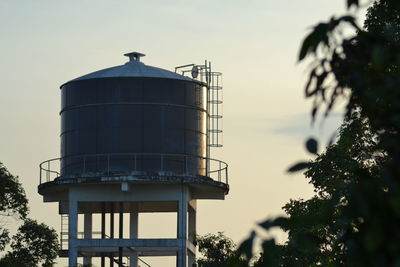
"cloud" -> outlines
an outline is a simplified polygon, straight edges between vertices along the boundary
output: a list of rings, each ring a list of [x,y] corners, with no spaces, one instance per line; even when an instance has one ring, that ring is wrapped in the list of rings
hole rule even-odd
[[[309,113],[304,113],[288,117],[274,120],[276,124],[269,128],[272,133],[286,136],[298,139],[299,138],[304,138],[310,136],[314,136],[321,140],[327,141],[335,134],[342,123],[343,119],[343,114],[339,113],[331,113],[328,117],[317,120],[312,126],[311,122],[311,118]]]

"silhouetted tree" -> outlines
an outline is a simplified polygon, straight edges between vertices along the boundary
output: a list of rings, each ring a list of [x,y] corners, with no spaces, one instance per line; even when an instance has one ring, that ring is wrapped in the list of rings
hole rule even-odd
[[[0,215],[2,218],[0,226],[0,251],[3,251],[10,240],[9,231],[5,227],[5,223],[4,223],[7,219],[7,217],[16,217],[19,219],[25,219],[28,212],[27,201],[26,197],[25,192],[22,187],[18,180],[18,177],[11,175],[1,162],[0,165]]]
[[[18,177],[11,174],[1,162],[0,165],[0,216],[5,220],[9,217],[13,217],[23,222],[15,235],[11,239],[9,231],[6,227],[6,223],[0,226],[0,251],[4,251],[6,245],[10,244],[12,250],[7,252],[0,260],[0,266],[9,267],[13,267],[17,266],[22,267],[42,266],[47,267],[53,266],[55,258],[57,257],[59,246],[56,232],[44,224],[39,224],[34,220],[27,218],[28,210],[27,206],[28,202],[24,190],[18,180]]]
[[[340,96],[347,100],[346,115],[348,120],[342,128],[338,142],[327,148],[326,152],[318,154],[318,142],[312,138],[305,143],[308,151],[318,156],[314,162],[301,162],[291,167],[289,171],[297,171],[307,169],[306,175],[314,186],[316,195],[309,200],[292,201],[283,208],[289,216],[267,220],[259,225],[268,231],[272,227],[280,227],[289,232],[289,238],[286,244],[278,246],[273,239],[265,240],[262,245],[263,251],[262,266],[398,266],[400,262],[400,161],[400,37],[400,1],[390,0],[374,2],[368,11],[364,30],[357,26],[352,15],[345,15],[317,25],[305,39],[300,51],[299,60],[309,58],[313,60],[308,82],[305,89],[306,97],[313,98],[312,118],[314,119],[321,111],[328,116]],[[240,247],[240,253],[251,260],[254,231]],[[353,36],[344,37],[341,30],[345,24],[356,32]],[[359,8],[359,0],[347,0],[348,8]]]
[[[358,221],[343,220],[343,215],[352,192],[350,188],[358,186],[359,181],[357,177],[359,173],[366,173],[371,177],[378,179],[381,168],[386,159],[385,153],[377,153],[377,142],[376,135],[371,130],[367,119],[360,117],[358,113],[354,113],[341,127],[338,141],[331,145],[312,162],[305,175],[314,187],[315,194],[310,200],[292,200],[283,207],[288,217],[281,227],[288,232],[288,242],[283,246],[284,252],[280,260],[283,266],[293,266],[297,264],[304,266],[320,265],[325,266],[346,266],[346,248],[343,242],[343,234],[350,230],[358,232]]]
[[[221,231],[216,234],[209,234],[202,236],[197,236],[196,240],[199,251],[203,256],[197,260],[197,265],[200,267],[217,267],[224,266],[230,261],[237,257],[236,249],[236,245],[231,238],[225,236]],[[238,264],[241,262],[239,258],[237,262]]]

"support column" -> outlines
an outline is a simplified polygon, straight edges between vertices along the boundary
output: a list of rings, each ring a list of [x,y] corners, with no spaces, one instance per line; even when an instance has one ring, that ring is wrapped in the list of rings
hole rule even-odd
[[[187,265],[187,223],[188,201],[188,187],[182,184],[181,187],[181,197],[178,203],[178,235],[179,249],[177,257],[177,267],[186,267]]]
[[[77,235],[78,213],[78,205],[77,201],[73,200],[69,200],[69,217],[68,234],[69,242],[68,240],[69,263],[69,267],[76,267],[77,265],[77,259],[78,255],[77,246]]]
[[[193,207],[189,207],[188,229],[188,237],[189,241],[193,244],[196,237],[196,209]],[[192,253],[188,253],[188,266],[191,267],[192,267],[195,262],[196,255]]]
[[[92,239],[92,213],[85,213],[84,216],[84,238],[87,239]],[[92,257],[89,256],[85,256],[83,260],[83,264],[85,265],[89,265],[92,264]]]
[[[104,239],[105,239],[105,215],[106,217],[105,210],[105,204],[103,201],[101,204],[102,213],[101,214],[101,238]],[[101,267],[105,267],[105,257],[103,254],[101,257]]]
[[[193,253],[189,251],[188,254],[188,267],[192,267],[195,266],[196,261],[195,254],[193,254]]]
[[[123,239],[123,202],[120,202],[119,205],[119,239]],[[123,257],[123,247],[119,247],[118,251],[118,255],[119,267],[123,267],[122,263]]]
[[[138,204],[133,202],[132,204],[131,202],[130,221],[130,239],[134,239],[138,238]],[[137,267],[138,265],[138,252],[135,251],[134,253],[133,251],[130,257],[130,267]]]

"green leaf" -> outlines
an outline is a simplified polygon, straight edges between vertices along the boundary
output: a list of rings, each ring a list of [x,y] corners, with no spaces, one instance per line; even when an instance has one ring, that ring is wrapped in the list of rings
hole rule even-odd
[[[312,39],[312,33],[305,38],[302,44],[299,55],[299,61],[303,60],[307,55],[309,51],[310,49],[311,51]]]
[[[311,163],[305,162],[299,162],[292,166],[286,171],[289,172],[295,172],[300,171],[306,169],[308,169],[311,165]]]
[[[321,23],[314,27],[314,28],[312,32],[305,38],[302,44],[299,55],[299,61],[303,60],[309,53],[315,52],[318,46],[321,42],[327,43],[327,34],[329,29],[327,23]]]
[[[313,138],[309,138],[306,142],[306,147],[307,151],[313,154],[317,154],[318,148],[318,144],[317,140]]]
[[[329,47],[329,35],[338,27],[341,22],[345,22],[349,23],[358,30],[361,30],[355,22],[355,17],[346,15],[341,17],[337,19],[332,17],[329,22],[325,23],[320,23],[314,27],[312,31],[304,40],[301,47],[298,60],[300,61],[304,59],[307,55],[311,53],[315,53],[318,47],[321,43]],[[358,6],[358,0],[354,0],[350,2],[356,2]]]

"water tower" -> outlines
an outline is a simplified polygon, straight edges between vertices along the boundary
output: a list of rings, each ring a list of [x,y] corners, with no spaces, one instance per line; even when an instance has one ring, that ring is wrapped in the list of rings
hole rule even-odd
[[[223,199],[229,190],[226,163],[210,158],[210,147],[221,147],[222,92],[221,73],[212,71],[210,62],[199,65],[191,64],[177,67],[174,72],[146,65],[141,62],[142,53],[126,53],[130,60],[123,65],[97,71],[72,80],[61,86],[61,157],[40,163],[40,184],[37,189],[46,202],[58,202],[61,219],[61,244],[60,257],[69,257],[69,266],[77,266],[79,257],[83,257],[83,264],[90,264],[93,258],[99,258],[101,266],[146,266],[141,260],[148,256],[176,256],[178,267],[193,266],[196,250],[194,239],[196,232],[196,200],[201,199]],[[177,214],[177,238],[138,238],[138,215],[151,212],[172,212]],[[79,225],[83,226],[83,231],[78,231]]]

